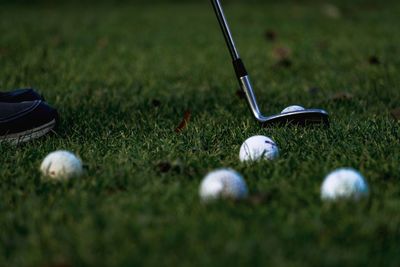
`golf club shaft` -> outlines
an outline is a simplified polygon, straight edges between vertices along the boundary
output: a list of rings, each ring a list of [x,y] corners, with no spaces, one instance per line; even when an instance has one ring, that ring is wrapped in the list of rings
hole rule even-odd
[[[248,74],[236,48],[235,44],[233,40],[232,35],[230,30],[226,19],[221,5],[219,1],[220,0],[211,0],[218,20],[225,39],[227,45],[233,61],[233,63],[237,78],[239,79],[239,83],[241,78],[247,76]]]
[[[233,61],[236,60],[240,58],[234,42],[232,36],[232,35],[227,22],[221,5],[219,1],[220,0],[211,0],[218,20],[225,39],[227,45]]]
[[[258,121],[262,121],[265,119],[260,112],[251,84],[248,74],[244,65],[240,58],[232,37],[230,30],[221,5],[219,0],[211,0],[222,31],[233,61],[233,65],[235,70],[236,76],[241,87],[246,96],[250,109],[254,116]]]

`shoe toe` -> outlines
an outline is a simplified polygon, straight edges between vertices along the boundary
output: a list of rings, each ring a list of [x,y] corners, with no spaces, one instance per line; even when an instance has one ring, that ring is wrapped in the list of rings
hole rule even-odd
[[[59,118],[57,110],[51,107],[46,103],[37,99],[36,101],[29,101],[18,103],[0,103],[0,135],[23,134],[40,130],[44,128],[52,130],[57,125]]]

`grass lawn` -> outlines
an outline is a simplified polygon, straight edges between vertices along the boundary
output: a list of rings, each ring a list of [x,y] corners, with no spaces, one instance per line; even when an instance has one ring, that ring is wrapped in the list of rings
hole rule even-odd
[[[400,266],[400,123],[391,116],[391,110],[400,106],[400,68],[399,1],[385,1],[368,4],[346,1],[330,6],[312,2],[292,4],[285,1],[273,4],[226,3],[225,7],[237,44],[251,74],[262,110],[268,114],[279,113],[284,107],[294,104],[327,109],[331,116],[331,128],[261,128],[251,117],[245,102],[235,94],[238,88],[228,54],[210,3],[205,1],[188,4],[120,4],[19,6],[7,5],[0,6],[0,87],[3,91],[32,85],[47,97],[48,102],[57,107],[62,117],[62,123],[56,134],[18,147],[0,144],[0,266],[255,266]],[[223,201],[203,206],[198,197],[199,184],[206,173],[219,167],[231,167],[243,174],[249,187],[251,199],[243,202]],[[325,175],[333,169],[347,166],[357,168],[366,177],[371,189],[369,197],[359,202],[324,203],[320,199],[320,186]],[[85,161],[86,171],[84,177],[61,183],[44,182],[38,170],[42,159],[50,152],[59,149],[68,149],[78,154]],[[240,143],[255,134],[267,135],[276,141],[282,151],[279,160],[248,165],[238,162]],[[188,109],[192,119],[179,135],[174,131]],[[283,53],[289,60],[280,62]]]

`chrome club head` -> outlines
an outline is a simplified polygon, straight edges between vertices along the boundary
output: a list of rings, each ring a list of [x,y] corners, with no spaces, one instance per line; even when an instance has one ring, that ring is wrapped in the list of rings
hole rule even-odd
[[[274,115],[267,116],[263,116],[259,109],[251,84],[250,80],[248,75],[239,78],[240,84],[242,89],[245,93],[247,101],[249,105],[251,111],[256,120],[263,124],[263,126],[276,125],[287,125],[292,124],[306,126],[304,125],[316,124],[320,124],[329,125],[329,117],[328,113],[324,110],[320,109],[306,109],[298,111],[287,112]]]
[[[308,109],[268,116],[263,116],[260,111],[258,105],[250,80],[249,76],[243,62],[240,57],[237,49],[233,40],[232,35],[219,0],[211,0],[228,48],[232,58],[235,71],[238,80],[241,87],[244,92],[251,111],[256,120],[260,122],[264,126],[280,124],[285,125],[292,124],[299,125],[322,124],[328,126],[329,124],[329,115],[325,110],[319,109]]]

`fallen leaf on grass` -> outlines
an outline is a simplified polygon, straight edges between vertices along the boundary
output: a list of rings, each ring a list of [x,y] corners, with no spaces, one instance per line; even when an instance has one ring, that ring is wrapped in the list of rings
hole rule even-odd
[[[259,195],[254,195],[249,197],[248,199],[248,203],[255,205],[258,205],[268,202],[269,198],[268,195],[264,194],[257,194]]]
[[[276,47],[273,51],[273,56],[278,60],[286,59],[290,57],[292,52],[290,48],[282,46],[278,46],[280,47]]]
[[[109,43],[109,41],[107,37],[102,37],[104,38],[100,38],[97,42],[97,43],[98,48],[101,48],[102,49],[107,47]]]
[[[277,61],[276,66],[285,67],[290,67],[292,64],[292,62],[290,58],[292,52],[291,51],[289,48],[282,46],[278,47],[276,47],[273,51],[273,56]]]
[[[330,43],[328,41],[324,40],[317,42],[316,47],[321,50],[325,50],[329,48],[330,47]]]
[[[162,161],[157,164],[158,171],[162,173],[165,173],[169,171],[172,167],[171,163],[167,161]]]
[[[288,68],[292,66],[292,61],[289,59],[283,59],[279,61],[276,63],[276,67],[277,66]]]
[[[184,169],[184,166],[181,160],[177,159],[172,162],[166,161],[161,161],[156,164],[156,166],[159,172],[162,173],[166,173],[171,171],[179,173]]]
[[[330,18],[337,19],[341,17],[341,12],[339,8],[338,7],[331,4],[325,4],[322,8],[322,12],[328,17]]]
[[[184,113],[184,115],[183,119],[179,125],[175,130],[176,133],[179,133],[186,128],[188,123],[189,123],[191,116],[191,112],[192,111],[188,110]]]
[[[335,101],[345,101],[353,99],[354,96],[351,94],[347,92],[339,92],[335,94],[330,97],[330,100]]]
[[[157,107],[161,106],[161,101],[157,99],[153,99],[151,102],[151,103],[153,107]]]
[[[316,87],[312,87],[308,89],[308,93],[315,96],[315,95],[319,94],[320,90],[321,92],[320,88]]]
[[[265,37],[268,41],[272,41],[272,42],[276,40],[277,36],[276,32],[271,30],[267,30],[265,33]]]
[[[118,187],[114,188],[109,188],[105,190],[106,194],[110,196],[113,195],[120,193],[126,192],[126,188],[122,187]]]
[[[51,45],[54,47],[58,47],[62,45],[64,42],[61,36],[57,35],[52,35],[54,36],[51,36],[49,40]]]
[[[376,56],[371,56],[368,61],[369,61],[369,64],[374,65],[379,65],[380,63],[380,61],[378,57]]]
[[[400,121],[400,108],[396,108],[396,109],[391,110],[391,112],[390,112],[392,116],[395,120]]]
[[[235,200],[235,202],[248,204],[257,206],[258,205],[264,204],[270,202],[274,197],[276,193],[274,192],[270,192],[268,193],[262,193],[254,194],[250,196],[245,199]]]
[[[7,54],[8,50],[6,48],[2,47],[0,47],[0,55],[4,55]]]

